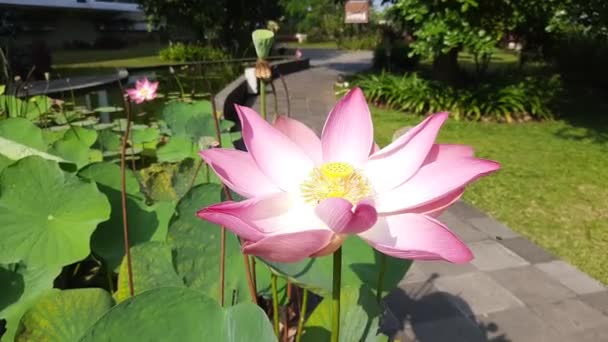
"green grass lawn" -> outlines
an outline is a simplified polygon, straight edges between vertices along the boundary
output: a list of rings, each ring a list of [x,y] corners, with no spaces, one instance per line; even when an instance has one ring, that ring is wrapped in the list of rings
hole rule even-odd
[[[99,50],[95,49],[87,50],[61,50],[53,52],[53,66],[54,72],[63,75],[88,75],[98,73],[112,72],[117,68],[140,67],[144,67],[170,64],[170,62],[162,61],[158,56],[161,45],[150,43],[146,43],[127,47],[115,50]]]
[[[597,99],[580,98],[576,103],[562,107],[574,118],[540,123],[510,124],[448,121],[441,131],[439,142],[468,144],[474,146],[477,156],[499,161],[503,167],[498,173],[482,179],[467,189],[464,199],[528,238],[608,285],[608,125],[605,118],[608,113],[608,102],[598,103]],[[376,140],[383,146],[389,143],[394,131],[402,126],[415,125],[423,118],[383,109],[373,108]]]

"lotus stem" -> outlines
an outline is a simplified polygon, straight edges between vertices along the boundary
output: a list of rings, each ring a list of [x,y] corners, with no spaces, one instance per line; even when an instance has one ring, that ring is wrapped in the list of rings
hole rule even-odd
[[[303,326],[305,321],[307,308],[308,296],[308,291],[305,287],[303,290],[303,295],[302,302],[300,310],[298,325],[295,340],[295,342],[300,342],[303,331]]]
[[[333,257],[333,273],[332,296],[332,326],[331,337],[330,342],[339,342],[340,324],[340,303],[341,281],[342,251],[341,247],[334,252]]]
[[[123,227],[123,235],[125,252],[127,264],[127,268],[129,288],[130,295],[134,297],[134,289],[133,278],[132,263],[130,249],[128,227],[127,207],[126,184],[126,147],[131,125],[131,115],[130,104],[125,101],[127,125],[124,134],[121,149],[121,197],[122,205]]]
[[[276,121],[279,112],[278,107],[278,99],[276,89],[273,81],[270,81],[270,85],[272,90],[274,102],[274,120]]]
[[[380,303],[382,298],[384,278],[386,270],[386,266],[387,258],[385,254],[381,253],[380,254],[380,267],[378,273],[377,288],[376,292],[377,302]]]
[[[283,87],[285,91],[286,96],[285,96],[287,104],[287,117],[291,117],[290,106],[290,98],[288,89],[287,84],[283,76],[278,69],[279,68],[275,68],[276,72],[278,75],[282,83]]]
[[[271,275],[271,289],[272,295],[273,317],[273,324],[275,335],[279,338],[280,338],[279,315],[278,295],[277,286],[277,277],[273,272]]]
[[[226,251],[225,253],[226,237],[226,230],[224,226],[221,226],[220,235],[220,280],[219,278],[220,284],[220,289],[219,300],[220,306],[224,306],[225,271],[225,257]]]
[[[267,120],[266,99],[266,85],[264,80],[260,78],[260,108],[261,114],[264,120]]]

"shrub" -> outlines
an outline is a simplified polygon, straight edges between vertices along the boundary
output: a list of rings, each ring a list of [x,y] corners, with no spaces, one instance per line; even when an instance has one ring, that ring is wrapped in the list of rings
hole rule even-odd
[[[345,37],[342,37],[337,40],[337,46],[342,49],[353,50],[373,50],[379,43],[379,36],[376,34],[365,34],[365,35]]]
[[[424,114],[447,111],[455,118],[473,120],[490,119],[509,122],[516,120],[537,119],[548,119],[552,117],[551,105],[558,95],[561,89],[561,82],[558,75],[547,78],[526,77],[520,81],[500,83],[485,83],[463,88],[457,88],[435,81],[427,80],[414,73],[409,73],[402,75],[396,75],[383,72],[382,74],[358,76],[353,83],[361,87],[370,101],[396,109],[417,114]]]
[[[375,68],[383,70],[410,70],[417,66],[419,60],[419,56],[408,57],[411,50],[409,46],[404,43],[399,43],[390,47],[390,60],[386,53],[386,47],[382,44],[377,46],[374,51],[373,64]]]
[[[168,47],[160,51],[160,59],[167,61],[184,62],[201,61],[205,61],[209,60],[214,61],[230,58],[228,54],[222,50],[208,46],[204,46],[196,44],[173,43]]]

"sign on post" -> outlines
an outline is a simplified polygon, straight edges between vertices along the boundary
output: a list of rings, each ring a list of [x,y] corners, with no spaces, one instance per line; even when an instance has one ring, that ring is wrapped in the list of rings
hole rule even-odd
[[[345,23],[357,23],[355,24],[368,23],[369,21],[369,4],[367,0],[358,0],[360,1],[353,0],[349,0],[345,5]]]

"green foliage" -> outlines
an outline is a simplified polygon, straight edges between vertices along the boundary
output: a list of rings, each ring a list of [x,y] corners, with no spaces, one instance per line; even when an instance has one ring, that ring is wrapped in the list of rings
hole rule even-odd
[[[139,294],[148,290],[160,287],[172,286],[179,287],[184,285],[183,281],[176,273],[173,266],[172,261],[171,249],[165,243],[157,242],[147,242],[131,248],[132,265],[133,275],[134,293]],[[126,256],[124,257],[120,267],[118,279],[118,288],[114,296],[117,302],[121,302],[129,298],[130,294],[127,264]]]
[[[209,61],[215,61],[229,59],[230,56],[222,50],[210,46],[206,46],[195,44],[186,44],[180,42],[174,43],[163,49],[159,52],[161,60],[165,61],[180,62]]]
[[[53,285],[53,281],[59,274],[61,270],[61,266],[55,265],[28,266],[22,263],[14,263],[16,264],[4,265],[0,264],[0,284],[2,284],[2,291],[0,291],[0,319],[6,319],[7,323],[3,340],[12,341],[17,332],[20,320],[23,315],[28,309],[34,303],[44,294],[50,292]]]
[[[178,274],[189,288],[198,290],[216,299],[219,292],[219,257],[220,227],[198,218],[195,213],[201,208],[221,201],[222,189],[218,184],[204,184],[194,188],[181,200],[176,209],[176,213],[169,226],[168,238],[173,250],[173,261]],[[251,300],[248,290],[239,242],[234,234],[227,234],[226,241],[225,295],[227,305],[234,303],[246,302]]]
[[[546,57],[552,61],[558,69],[561,72],[570,80],[589,82],[596,86],[603,87],[608,87],[608,80],[605,75],[608,75],[608,66],[605,61],[608,57],[608,36],[592,34],[585,34],[579,31],[575,31],[560,35],[560,38],[548,49],[546,49]]]
[[[103,289],[89,288],[90,289],[54,290],[50,291],[42,297],[26,312],[21,321],[22,327],[16,339],[17,342],[36,341],[56,342],[75,341],[108,310],[113,306],[113,301],[109,293]]]
[[[377,46],[379,42],[379,38],[377,34],[371,33],[366,33],[368,34],[341,37],[337,40],[337,44],[338,48],[342,49],[353,50],[372,50]]]
[[[25,158],[6,168],[0,176],[0,263],[11,263],[23,261],[29,266],[40,265],[65,265],[81,260],[89,254],[89,238],[99,223],[109,219],[110,207],[104,195],[100,193],[95,184],[83,181],[72,174],[68,174],[62,171],[56,162],[48,161],[35,156]]]
[[[379,45],[374,49],[373,64],[376,69],[385,70],[411,70],[418,65],[419,60],[419,56],[410,56],[411,48],[404,43],[397,43],[390,46],[390,56],[387,55],[387,48],[383,45]]]
[[[358,341],[363,342],[373,342],[381,340],[386,340],[386,336],[378,335],[380,315],[382,311],[372,290],[366,287],[343,286],[341,290],[340,327],[340,342]],[[326,341],[330,339],[332,323],[332,299],[329,295],[316,307],[305,323],[304,330],[303,341],[307,342]]]
[[[27,99],[20,99],[19,97],[11,95],[0,95],[0,118],[2,115],[13,118],[24,118],[32,121],[37,119],[42,115],[48,113],[53,103],[52,99],[46,96],[34,96]]]
[[[370,101],[403,111],[421,115],[444,111],[448,111],[455,119],[479,120],[486,118],[510,122],[514,120],[529,117],[536,119],[548,119],[552,117],[551,105],[557,98],[561,89],[561,83],[558,75],[547,79],[531,77],[527,77],[518,82],[503,84],[485,83],[476,85],[469,88],[455,88],[436,81],[429,81],[415,74],[394,75],[387,72],[375,75],[365,75],[360,77],[353,82],[362,88]]]
[[[380,268],[380,254],[360,239],[356,237],[350,237],[343,243],[343,256],[342,281],[345,286],[377,288],[378,272]],[[323,257],[311,258],[295,263],[283,263],[267,262],[275,272],[286,277],[294,283],[307,288],[320,295],[331,297],[333,273],[332,255]],[[387,256],[386,272],[383,287],[383,293],[386,293],[395,287],[402,279],[411,265],[411,261],[394,258]]]
[[[427,1],[423,0],[398,0],[389,10],[393,19],[404,24],[416,39],[411,45],[413,53],[427,57],[435,57],[445,54],[454,49],[465,49],[476,55],[483,55],[491,52],[506,30],[512,27],[514,18],[512,14],[514,9],[512,3],[507,0],[488,1],[466,0]]]
[[[89,329],[79,341],[84,342],[97,342],[123,340],[166,341],[225,341],[229,342],[250,341],[268,342],[276,341],[271,325],[263,311],[252,303],[245,303],[225,309],[213,300],[197,291],[185,288],[164,287],[148,291],[126,300],[113,308],[108,312]]]

